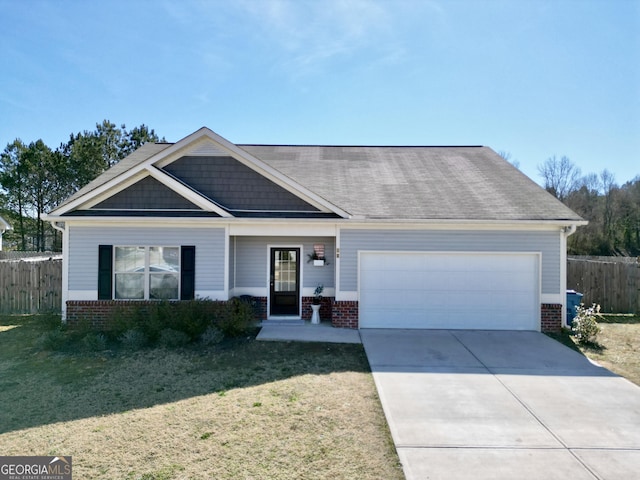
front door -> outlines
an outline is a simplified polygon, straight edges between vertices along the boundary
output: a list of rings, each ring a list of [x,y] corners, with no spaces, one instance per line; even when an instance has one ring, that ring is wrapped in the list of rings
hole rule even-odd
[[[270,315],[300,315],[299,306],[299,293],[300,265],[299,261],[300,253],[300,248],[271,248],[270,271]]]

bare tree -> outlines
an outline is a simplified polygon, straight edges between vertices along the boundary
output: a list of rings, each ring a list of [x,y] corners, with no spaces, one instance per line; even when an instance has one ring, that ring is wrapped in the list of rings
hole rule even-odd
[[[511,153],[503,150],[501,150],[497,152],[500,157],[512,164],[515,168],[520,169],[520,162],[516,159],[512,160],[511,161],[512,157]]]
[[[579,187],[581,178],[581,171],[568,157],[564,156],[559,160],[554,156],[545,161],[542,165],[538,165],[538,171],[545,183],[544,188],[563,202],[568,196],[568,195]]]
[[[613,227],[615,218],[614,205],[615,194],[618,187],[615,182],[615,176],[605,168],[600,174],[600,178],[603,196],[602,217],[603,236],[608,240],[612,239],[614,234]]]

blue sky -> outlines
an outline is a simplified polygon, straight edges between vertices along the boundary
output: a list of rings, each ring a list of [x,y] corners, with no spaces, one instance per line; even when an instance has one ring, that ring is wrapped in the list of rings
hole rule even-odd
[[[42,138],[52,149],[68,139],[69,133],[92,129],[104,119],[131,127],[145,123],[169,141],[176,141],[205,125],[234,143],[389,145],[486,145],[510,153],[522,171],[540,183],[536,167],[550,157],[566,155],[586,173],[610,169],[620,184],[640,174],[640,0],[378,1],[233,0],[229,1],[179,0],[74,1],[0,0],[0,66],[0,149],[18,137],[27,143]]]

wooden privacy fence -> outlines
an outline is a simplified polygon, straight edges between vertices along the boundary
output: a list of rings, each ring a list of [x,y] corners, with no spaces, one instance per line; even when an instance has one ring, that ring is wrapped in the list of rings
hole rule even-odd
[[[596,303],[600,305],[603,312],[612,313],[640,313],[640,264],[637,258],[631,257],[569,257],[567,263],[567,288],[584,294],[582,300],[585,305]]]
[[[62,266],[62,259],[45,259],[43,260],[0,261],[0,313],[32,313],[61,312]]]

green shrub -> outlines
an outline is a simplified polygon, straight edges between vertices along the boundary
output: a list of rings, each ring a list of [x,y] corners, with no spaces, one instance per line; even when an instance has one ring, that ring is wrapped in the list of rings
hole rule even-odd
[[[111,328],[108,333],[113,339],[118,339],[126,332],[130,330],[134,330],[138,328],[138,309],[133,309],[127,304],[114,308],[110,316],[108,321]]]
[[[212,325],[210,325],[200,337],[200,343],[205,346],[210,346],[215,345],[221,343],[224,338],[224,333],[218,328]]]
[[[251,303],[238,298],[234,298],[225,303],[225,313],[216,319],[216,326],[223,332],[225,336],[234,337],[240,336],[246,334],[254,324],[254,309]]]
[[[142,348],[146,346],[148,342],[148,337],[142,332],[134,329],[125,331],[119,338],[120,343],[121,342],[122,346],[129,349],[134,350]]]
[[[599,314],[600,310],[600,306],[595,304],[588,308],[585,308],[584,304],[576,306],[576,315],[572,321],[571,330],[571,334],[581,343],[590,343],[594,342],[596,337],[600,331],[596,318]]]
[[[55,329],[47,332],[46,332],[39,336],[36,342],[36,347],[42,350],[51,351],[58,351],[63,350],[67,343],[67,336],[63,328],[59,327]]]
[[[172,310],[170,322],[170,327],[188,334],[191,340],[197,340],[206,330],[210,324],[213,313],[212,309],[214,302],[207,300],[192,300],[188,301],[182,301],[172,305]]]
[[[87,351],[92,352],[104,351],[107,347],[107,337],[102,333],[89,333],[82,338],[81,342],[83,349]]]
[[[61,313],[47,312],[43,312],[45,313],[38,314],[38,318],[41,324],[45,330],[51,330],[60,328],[62,324],[61,317]]]
[[[176,330],[169,328],[161,330],[158,340],[158,345],[169,348],[181,347],[189,343],[190,339],[189,335],[181,331]]]
[[[154,342],[158,340],[161,331],[166,328],[170,327],[169,322],[171,315],[171,306],[168,302],[164,301],[150,304],[147,303],[137,304],[133,302],[128,302],[117,308],[112,313],[109,320],[111,328],[109,334],[114,338],[119,339],[128,331],[135,330],[143,333],[149,341]]]
[[[111,329],[109,335],[115,339],[119,339],[127,332],[133,330],[143,333],[149,342],[154,343],[158,341],[163,330],[168,329],[182,332],[188,335],[190,341],[200,340],[209,327],[213,326],[221,330],[224,336],[236,337],[245,334],[253,325],[255,315],[253,305],[246,301],[235,298],[227,302],[202,299],[188,301],[172,302],[143,303],[138,305],[134,303],[128,303],[114,310],[110,319]]]
[[[138,326],[153,344],[159,340],[161,332],[167,328],[171,328],[172,308],[171,304],[166,301],[163,301],[151,304],[146,304],[139,306],[136,313]]]

